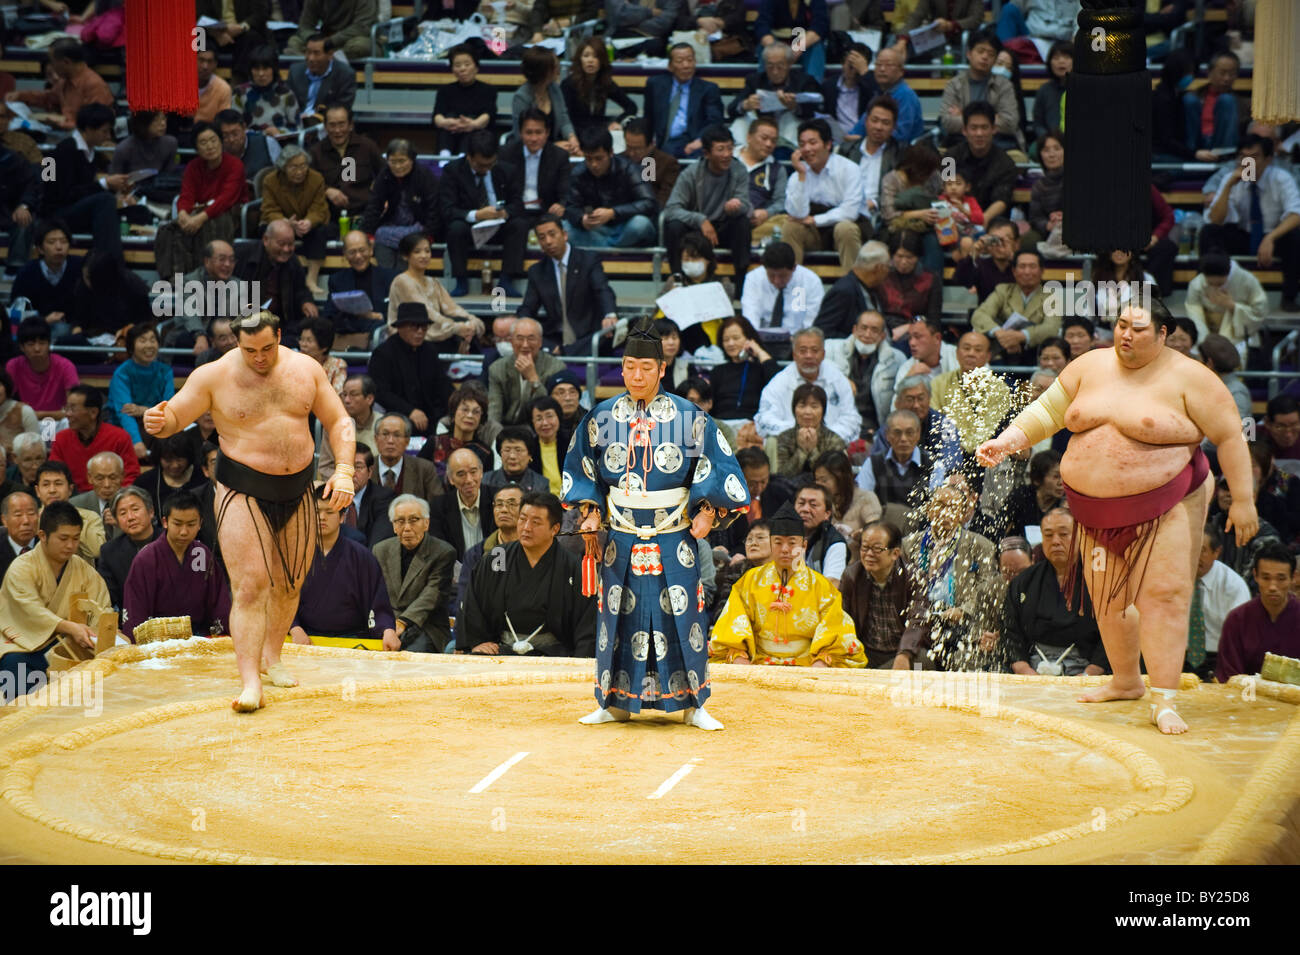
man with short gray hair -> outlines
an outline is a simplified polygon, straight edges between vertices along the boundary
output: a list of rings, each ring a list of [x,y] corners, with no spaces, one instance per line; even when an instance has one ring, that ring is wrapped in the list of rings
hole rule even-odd
[[[940,469],[935,468],[933,459],[921,446],[921,421],[914,412],[900,408],[889,415],[882,430],[889,448],[888,452],[875,452],[859,470],[857,485],[876,494],[882,506],[897,504],[910,508],[918,503],[913,492],[933,487],[942,481]]]
[[[564,370],[566,366],[562,360],[542,350],[543,332],[541,324],[532,317],[517,318],[511,326],[510,339],[514,361],[496,361],[490,366],[488,376],[488,418],[503,425],[532,424],[527,408],[533,400],[546,394],[544,383],[550,376]]]
[[[451,638],[450,624],[447,608],[454,590],[453,575],[456,553],[451,545],[429,534],[431,509],[427,500],[407,492],[397,496],[389,505],[389,515],[396,536],[377,543],[372,550],[380,566],[397,620],[394,638],[385,633],[383,649],[419,652],[442,652]]]
[[[865,311],[880,311],[881,306],[877,291],[889,273],[890,254],[887,246],[883,242],[872,240],[862,245],[850,270],[833,284],[823,299],[813,326],[822,330],[828,339],[842,339],[851,336],[855,319]]]
[[[99,514],[104,523],[106,541],[111,540],[120,533],[112,517],[111,501],[124,484],[124,462],[119,455],[111,451],[103,451],[89,458],[86,468],[91,490],[72,496],[71,502],[76,506]]]
[[[750,121],[760,116],[771,117],[778,125],[778,130],[782,145],[789,147],[796,144],[798,123],[813,118],[820,104],[816,102],[797,102],[796,95],[813,93],[820,97],[820,85],[801,68],[796,66],[793,50],[787,43],[777,41],[762,49],[760,60],[760,68],[745,78],[744,87],[728,107],[727,116],[736,122],[731,125],[736,141],[743,141]],[[759,91],[774,93],[780,102],[780,109],[763,108],[762,97]]]
[[[826,359],[826,348],[823,333],[817,327],[800,330],[791,339],[794,362],[771,379],[761,392],[759,409],[753,424],[760,437],[774,436],[794,426],[792,400],[795,389],[804,382],[819,385],[828,396],[824,424],[848,443],[858,439],[861,427],[861,418],[857,410],[852,387],[842,371]]]
[[[444,493],[444,486],[432,461],[405,454],[411,434],[410,421],[402,414],[390,413],[383,416],[375,426],[375,448],[378,458],[370,482],[393,492],[395,496],[414,494],[427,502]]]

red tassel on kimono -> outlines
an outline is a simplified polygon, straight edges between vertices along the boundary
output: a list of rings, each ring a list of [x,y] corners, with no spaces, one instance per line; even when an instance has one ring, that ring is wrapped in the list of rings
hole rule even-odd
[[[196,34],[206,40],[203,31],[197,30],[194,0],[133,0],[126,4],[126,85],[128,102],[133,111],[160,110],[191,116],[199,108],[196,55]]]

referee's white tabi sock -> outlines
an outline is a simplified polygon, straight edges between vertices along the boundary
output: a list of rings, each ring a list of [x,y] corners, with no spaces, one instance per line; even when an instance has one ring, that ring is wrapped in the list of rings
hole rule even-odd
[[[703,707],[685,709],[683,716],[683,723],[704,730],[722,730],[725,726],[706,712]]]
[[[591,713],[579,719],[578,723],[590,725],[613,722],[625,722],[629,720],[631,715],[629,711],[613,707],[605,708],[599,707]]]

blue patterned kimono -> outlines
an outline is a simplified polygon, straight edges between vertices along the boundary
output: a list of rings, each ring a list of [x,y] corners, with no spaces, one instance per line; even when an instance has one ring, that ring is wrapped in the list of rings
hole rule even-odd
[[[608,540],[600,562],[595,694],[598,704],[638,712],[643,708],[672,711],[703,706],[709,694],[707,671],[709,622],[699,576],[697,540],[690,534],[689,521],[704,501],[729,513],[714,524],[725,527],[749,501],[748,489],[733,452],[711,418],[686,399],[661,392],[640,411],[628,392],[594,406],[576,429],[564,462],[561,497],[566,506],[594,502],[608,520],[611,487],[631,493],[689,489],[688,504],[678,520],[671,520],[674,507],[626,507],[619,510],[639,528],[670,523],[671,529],[644,538],[608,523]],[[648,448],[638,442],[639,433],[647,436]]]

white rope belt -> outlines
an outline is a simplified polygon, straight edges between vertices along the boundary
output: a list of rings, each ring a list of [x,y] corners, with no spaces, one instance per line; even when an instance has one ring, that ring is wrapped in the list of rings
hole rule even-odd
[[[663,533],[673,533],[687,528],[691,524],[683,516],[689,501],[689,491],[685,489],[670,489],[665,491],[627,492],[617,488],[611,488],[608,493],[609,517],[611,529],[634,534],[640,539],[645,540]],[[660,522],[649,526],[638,525],[621,512],[620,508],[630,509],[639,508],[671,509]]]

